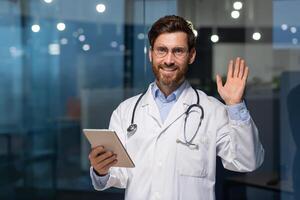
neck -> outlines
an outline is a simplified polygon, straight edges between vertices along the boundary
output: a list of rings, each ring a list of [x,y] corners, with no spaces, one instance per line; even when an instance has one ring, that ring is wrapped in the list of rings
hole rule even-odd
[[[157,80],[156,79],[156,83],[158,87],[165,96],[166,97],[168,96],[173,92],[180,87],[180,86],[184,81],[184,79],[182,80],[178,83],[174,84],[176,83],[168,84],[169,85],[164,84]]]

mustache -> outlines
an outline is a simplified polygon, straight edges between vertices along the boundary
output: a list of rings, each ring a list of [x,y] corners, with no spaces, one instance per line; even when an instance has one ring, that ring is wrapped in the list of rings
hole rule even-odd
[[[161,68],[172,68],[170,67],[174,68],[178,68],[178,65],[177,65],[173,63],[169,65],[165,64],[159,64],[158,67]]]

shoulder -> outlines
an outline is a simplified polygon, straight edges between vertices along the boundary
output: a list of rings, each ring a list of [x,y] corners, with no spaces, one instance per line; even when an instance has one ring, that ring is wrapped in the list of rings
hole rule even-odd
[[[118,107],[126,107],[132,104],[135,104],[137,102],[139,98],[143,93],[140,93],[136,95],[126,99],[118,105],[120,106]]]
[[[150,83],[148,86],[148,88],[142,92],[136,95],[124,100],[124,101],[120,103],[119,107],[121,108],[125,107],[129,107],[133,106],[133,107],[137,104],[137,100],[138,101],[140,97],[149,96],[150,93],[151,95],[151,89],[153,85],[153,83]]]
[[[139,93],[139,94],[124,100],[125,101],[121,102],[115,110],[116,112],[121,113],[132,113],[133,109],[139,98],[143,93]]]

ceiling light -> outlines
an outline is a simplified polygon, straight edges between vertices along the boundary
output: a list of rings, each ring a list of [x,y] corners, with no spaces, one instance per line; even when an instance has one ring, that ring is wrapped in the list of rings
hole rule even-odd
[[[242,9],[243,5],[242,2],[238,1],[237,1],[233,3],[233,8],[237,10],[238,10]]]
[[[52,0],[44,0],[44,2],[49,4],[52,3]]]
[[[239,18],[240,14],[240,12],[236,10],[235,10],[231,12],[231,17],[235,19]]]
[[[286,30],[288,29],[288,25],[286,24],[282,24],[281,27],[281,29],[285,31]]]
[[[213,34],[211,37],[211,41],[215,43],[219,41],[219,36],[217,34]]]
[[[90,45],[88,44],[84,44],[82,47],[83,50],[85,51],[89,51],[90,49]]]
[[[110,45],[112,48],[116,48],[118,45],[119,44],[115,41],[112,41]]]
[[[78,40],[82,42],[86,40],[86,39],[85,35],[81,35],[77,38],[80,39]]]
[[[40,30],[40,26],[37,24],[35,24],[31,26],[31,30],[34,32],[39,32]]]
[[[56,43],[51,43],[53,44],[49,44],[48,47],[48,53],[51,55],[59,55],[60,53],[60,45]]]
[[[298,44],[298,39],[297,38],[293,38],[292,41],[293,44],[296,45]]]
[[[57,29],[60,31],[64,31],[66,27],[67,26],[63,23],[61,22],[57,24]]]
[[[261,38],[261,33],[257,32],[254,32],[252,36],[253,40],[260,40]]]
[[[139,33],[137,37],[139,40],[143,40],[145,37],[144,33]]]
[[[96,7],[97,12],[101,13],[105,12],[106,8],[107,7],[103,4],[98,4]]]
[[[12,45],[9,49],[11,56],[14,57],[22,56],[23,52],[22,50],[17,48],[18,47],[13,46]]]
[[[60,41],[60,42],[62,45],[66,45],[68,43],[68,39],[66,38],[62,38]]]
[[[293,26],[293,27],[290,28],[291,33],[296,33],[297,32],[297,28]]]

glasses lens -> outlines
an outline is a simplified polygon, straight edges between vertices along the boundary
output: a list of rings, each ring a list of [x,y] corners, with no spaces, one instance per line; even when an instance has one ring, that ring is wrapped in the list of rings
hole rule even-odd
[[[156,47],[155,49],[154,47],[154,51],[156,55],[156,56],[161,57],[163,57],[167,55],[168,51],[169,50],[165,47]]]
[[[174,56],[179,59],[182,59],[186,57],[188,53],[188,50],[186,48],[180,47],[176,47],[171,50],[171,51]],[[167,47],[156,47],[154,48],[153,49],[153,50],[156,56],[160,58],[164,57],[168,54],[169,50]]]
[[[176,57],[180,59],[186,58],[185,57],[187,54],[187,50],[185,48],[177,47],[179,48],[174,48],[172,51],[172,52],[175,56]]]

